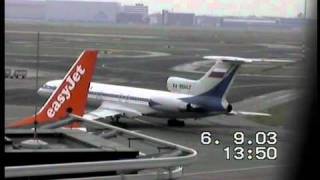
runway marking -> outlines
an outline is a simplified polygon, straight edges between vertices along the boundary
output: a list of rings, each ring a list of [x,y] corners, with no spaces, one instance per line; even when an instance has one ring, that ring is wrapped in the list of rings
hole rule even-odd
[[[252,77],[258,77],[273,78],[304,78],[304,76],[290,75],[271,75],[255,74],[239,74],[236,76],[249,77],[247,76]]]
[[[168,126],[164,124],[162,124],[155,122],[151,123],[153,122],[146,121],[141,119],[136,118],[133,120],[135,120],[144,124],[147,124],[155,127],[159,127],[167,130],[174,130],[175,132],[186,133],[190,133],[194,134],[194,130],[190,130],[178,128]]]
[[[57,32],[48,32],[42,31],[41,34],[44,35],[59,35],[76,36],[82,36],[89,37],[87,36],[96,37],[103,37],[120,38],[126,38],[143,39],[157,39],[160,37],[156,36],[148,36],[130,35],[112,34],[99,34],[81,33],[75,33]],[[38,32],[32,31],[22,31],[8,30],[10,31],[5,31],[5,33],[22,34],[35,34]]]
[[[252,167],[244,168],[232,169],[218,170],[210,171],[206,171],[191,173],[184,173],[184,176],[193,176],[197,175],[212,174],[224,173],[233,172],[238,172],[254,170],[259,169],[278,168],[276,167],[285,167],[288,165],[268,165],[264,166]]]
[[[18,116],[15,117],[5,118],[5,121],[9,121],[22,119],[24,117]]]
[[[109,69],[110,71],[110,69],[113,70],[117,70],[119,73],[120,71],[131,72],[144,74],[148,73],[149,74],[153,74],[166,76],[168,75],[162,72],[151,71],[139,70],[135,70],[127,68],[109,67],[111,66],[106,67],[105,65],[100,67],[107,70]]]
[[[5,55],[12,56],[22,56],[31,57],[35,57],[37,56],[33,54],[21,53],[5,53]],[[53,55],[45,54],[41,54],[41,57],[53,57],[68,58],[73,58],[76,56],[64,55]],[[56,61],[51,61],[54,62]],[[42,63],[42,60],[41,61]]]
[[[272,86],[285,86],[283,85],[287,86],[289,84],[279,83],[269,83],[267,84],[261,84],[247,85],[240,85],[231,87],[232,89],[237,88],[242,88],[257,87]]]
[[[156,126],[160,127],[160,125],[149,122],[138,118],[134,118],[134,120],[140,122],[144,124],[153,125],[151,126]]]
[[[257,77],[274,78],[303,78],[306,76],[299,75],[301,76],[293,75],[272,75],[256,74],[249,74],[245,73],[247,74],[237,74],[237,76],[244,77]],[[189,70],[175,70],[177,71],[186,72],[200,74],[204,74],[207,73],[203,71]]]

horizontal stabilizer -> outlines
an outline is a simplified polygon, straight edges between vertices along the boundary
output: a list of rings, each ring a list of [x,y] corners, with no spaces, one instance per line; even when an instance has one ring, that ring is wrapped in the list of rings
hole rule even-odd
[[[280,63],[294,63],[298,61],[286,59],[274,59],[256,58],[245,58],[229,56],[204,56],[203,59],[214,60],[220,60],[225,62],[238,63],[246,63],[259,62],[263,62]]]
[[[239,111],[232,111],[228,114],[231,115],[237,115],[252,116],[260,116],[271,117],[271,114],[266,113],[254,112]]]
[[[251,63],[253,60],[249,58],[234,57],[230,56],[204,56],[203,59],[214,60],[227,61],[233,63]]]

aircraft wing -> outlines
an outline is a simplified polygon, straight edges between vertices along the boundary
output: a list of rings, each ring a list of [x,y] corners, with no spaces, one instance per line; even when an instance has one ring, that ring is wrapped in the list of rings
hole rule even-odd
[[[87,119],[94,120],[102,118],[113,117],[121,114],[120,112],[112,110],[107,109],[100,106],[100,107],[95,110],[88,113],[83,116],[83,117]]]
[[[104,118],[119,116],[128,117],[128,118],[142,116],[142,113],[133,109],[127,107],[112,103],[103,102],[98,108],[85,114],[83,117],[83,118],[93,120]]]

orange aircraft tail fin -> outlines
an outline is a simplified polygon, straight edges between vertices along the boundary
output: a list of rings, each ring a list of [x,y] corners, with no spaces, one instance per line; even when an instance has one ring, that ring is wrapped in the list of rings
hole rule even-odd
[[[98,51],[94,50],[86,50],[82,52],[82,53],[70,69],[64,78],[61,84],[51,95],[47,101],[37,114],[33,116],[20,120],[8,126],[10,128],[16,128],[28,126],[34,125],[35,120],[37,124],[43,124],[52,122],[64,119],[71,113],[81,116],[84,114],[87,102],[87,99],[90,83],[95,70]]]

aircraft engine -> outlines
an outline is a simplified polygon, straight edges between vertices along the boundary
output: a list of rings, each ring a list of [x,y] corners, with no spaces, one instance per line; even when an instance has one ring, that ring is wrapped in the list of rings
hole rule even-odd
[[[227,108],[226,109],[227,113],[230,113],[232,111],[233,107],[231,104],[228,104]]]
[[[192,92],[192,87],[195,86],[196,82],[197,81],[193,80],[177,77],[169,77],[167,81],[167,89],[171,92],[181,93],[190,94],[191,90]]]
[[[198,107],[195,105],[181,101],[181,100],[165,97],[154,97],[149,101],[149,105],[151,108],[163,111],[174,112],[180,112],[182,111],[191,112],[195,111]]]

